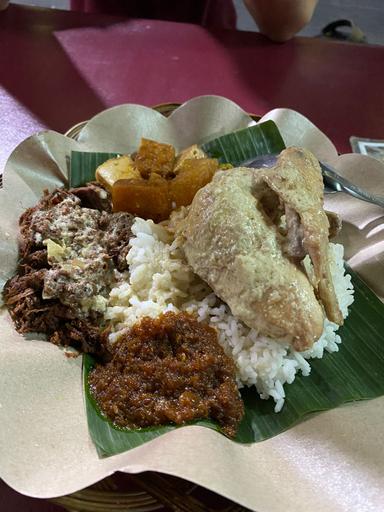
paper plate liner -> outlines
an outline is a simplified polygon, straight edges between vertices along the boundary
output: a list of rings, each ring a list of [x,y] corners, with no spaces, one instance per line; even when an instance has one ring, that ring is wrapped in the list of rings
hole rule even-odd
[[[146,512],[158,510],[165,510],[163,504],[169,510],[201,512],[239,512],[247,509],[199,486],[175,477],[148,472],[136,475],[120,474],[113,475],[87,488],[69,495],[51,500],[72,512],[108,512],[115,511]],[[181,104],[175,103],[165,103],[151,107],[167,117]],[[83,121],[70,128],[65,135],[76,140],[80,132],[88,121]],[[249,114],[253,119],[258,120],[259,116]]]
[[[9,318],[3,315],[4,341],[1,363],[0,381],[7,387],[0,401],[0,438],[2,479],[24,495],[53,499],[71,511],[129,511],[164,510],[195,511],[239,511],[243,508],[221,498],[219,494],[259,512],[284,512],[288,510],[344,512],[381,510],[384,497],[384,397],[328,411],[262,443],[239,445],[203,427],[194,426],[173,431],[133,450],[100,460],[89,437],[82,401],[81,360],[67,362],[53,345],[37,340],[28,343],[15,333]],[[146,136],[175,144],[179,149],[249,125],[252,121],[244,111],[230,100],[215,96],[204,96],[189,100],[178,110],[175,104],[162,105],[153,110],[137,105],[124,105],[104,111],[85,125],[77,142],[54,132],[44,132],[32,136],[16,148],[7,163],[9,186],[15,187],[20,195],[2,194],[2,232],[5,236],[1,256],[7,264],[0,271],[0,280],[8,279],[16,262],[17,246],[14,235],[17,231],[17,217],[39,197],[41,186],[51,189],[65,182],[70,150],[132,152],[140,142],[135,125],[138,119]],[[341,215],[345,223],[339,241],[345,244],[345,258],[380,298],[384,299],[384,217],[382,209],[340,193],[326,197],[326,208]],[[305,146],[320,159],[335,167],[340,174],[372,192],[384,195],[383,164],[367,156],[352,154],[338,156],[335,145],[308,119],[293,110],[277,108],[262,117],[262,121],[272,119],[277,123],[286,145]],[[82,129],[79,125],[69,132],[73,138]],[[173,114],[169,123],[162,114]],[[127,115],[131,116],[132,124],[126,123]],[[36,423],[25,425],[22,419]],[[111,131],[111,118],[115,123]]]

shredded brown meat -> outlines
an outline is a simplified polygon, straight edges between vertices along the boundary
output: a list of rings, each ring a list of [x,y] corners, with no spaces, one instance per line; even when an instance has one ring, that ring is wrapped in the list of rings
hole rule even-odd
[[[231,437],[235,436],[244,411],[243,404],[236,385],[234,363],[224,352],[217,339],[217,332],[212,328],[197,321],[194,316],[183,313],[174,313],[168,312],[155,319],[146,317],[121,336],[111,348],[112,360],[104,366],[98,365],[91,373],[89,379],[92,392],[103,412],[107,416],[118,426],[135,428],[170,423],[182,424],[197,419],[210,417],[218,421],[224,433]]]
[[[97,182],[94,182],[82,187],[73,188],[68,191],[73,194],[79,198],[81,202],[82,207],[104,211],[110,213],[112,210],[110,195],[107,191],[102,188]]]
[[[111,214],[110,198],[107,192],[98,185],[92,184],[87,186],[69,190],[57,189],[50,193],[46,192],[37,205],[25,211],[20,218],[20,260],[17,274],[6,283],[4,290],[4,299],[19,333],[36,332],[45,333],[50,341],[57,344],[73,346],[83,352],[99,354],[103,351],[101,341],[103,327],[101,326],[102,314],[97,310],[90,308],[83,311],[80,306],[86,299],[98,294],[106,298],[113,283],[114,270],[124,271],[128,268],[125,258],[128,251],[128,244],[131,234],[132,216],[126,213]],[[47,238],[61,244],[64,238],[75,255],[87,251],[86,255],[77,267],[72,267],[68,270],[48,261],[47,249],[43,242]]]

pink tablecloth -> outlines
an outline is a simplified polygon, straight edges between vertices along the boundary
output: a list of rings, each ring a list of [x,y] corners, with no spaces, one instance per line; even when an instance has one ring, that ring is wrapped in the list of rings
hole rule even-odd
[[[11,5],[8,10],[0,14],[0,141],[0,168],[15,145],[36,130],[46,127],[61,131],[109,106],[129,102],[151,105],[163,102],[180,102],[200,94],[219,94],[229,97],[251,112],[262,114],[275,107],[290,107],[306,115],[333,140],[341,152],[349,151],[349,135],[384,138],[384,96],[381,91],[384,78],[384,48],[335,42],[319,39],[299,38],[282,45],[271,43],[256,33],[225,31],[210,32],[200,26],[167,22],[123,19],[105,16],[28,8]]]

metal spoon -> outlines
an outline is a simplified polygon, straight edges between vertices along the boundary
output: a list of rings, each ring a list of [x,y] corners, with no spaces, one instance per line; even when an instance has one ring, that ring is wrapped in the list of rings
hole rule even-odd
[[[325,193],[333,193],[342,191],[351,195],[359,199],[379,206],[384,208],[384,197],[379,196],[372,194],[365,190],[355,185],[348,180],[338,174],[332,167],[327,164],[320,162],[325,189]],[[277,155],[271,154],[273,155],[260,155],[255,158],[242,163],[242,166],[256,168],[266,168],[274,166],[277,161]]]

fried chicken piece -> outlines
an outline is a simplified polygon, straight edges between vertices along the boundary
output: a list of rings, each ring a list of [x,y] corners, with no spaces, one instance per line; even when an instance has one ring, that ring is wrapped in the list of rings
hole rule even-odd
[[[196,273],[211,286],[215,293],[229,305],[233,314],[247,325],[256,329],[262,334],[289,341],[297,351],[308,349],[321,335],[323,328],[323,310],[316,298],[313,288],[304,272],[283,252],[287,240],[280,231],[273,213],[274,197],[264,200],[270,190],[265,182],[264,170],[238,168],[216,174],[211,182],[197,193],[186,217],[176,228],[176,233],[182,237],[184,249],[188,262]]]

